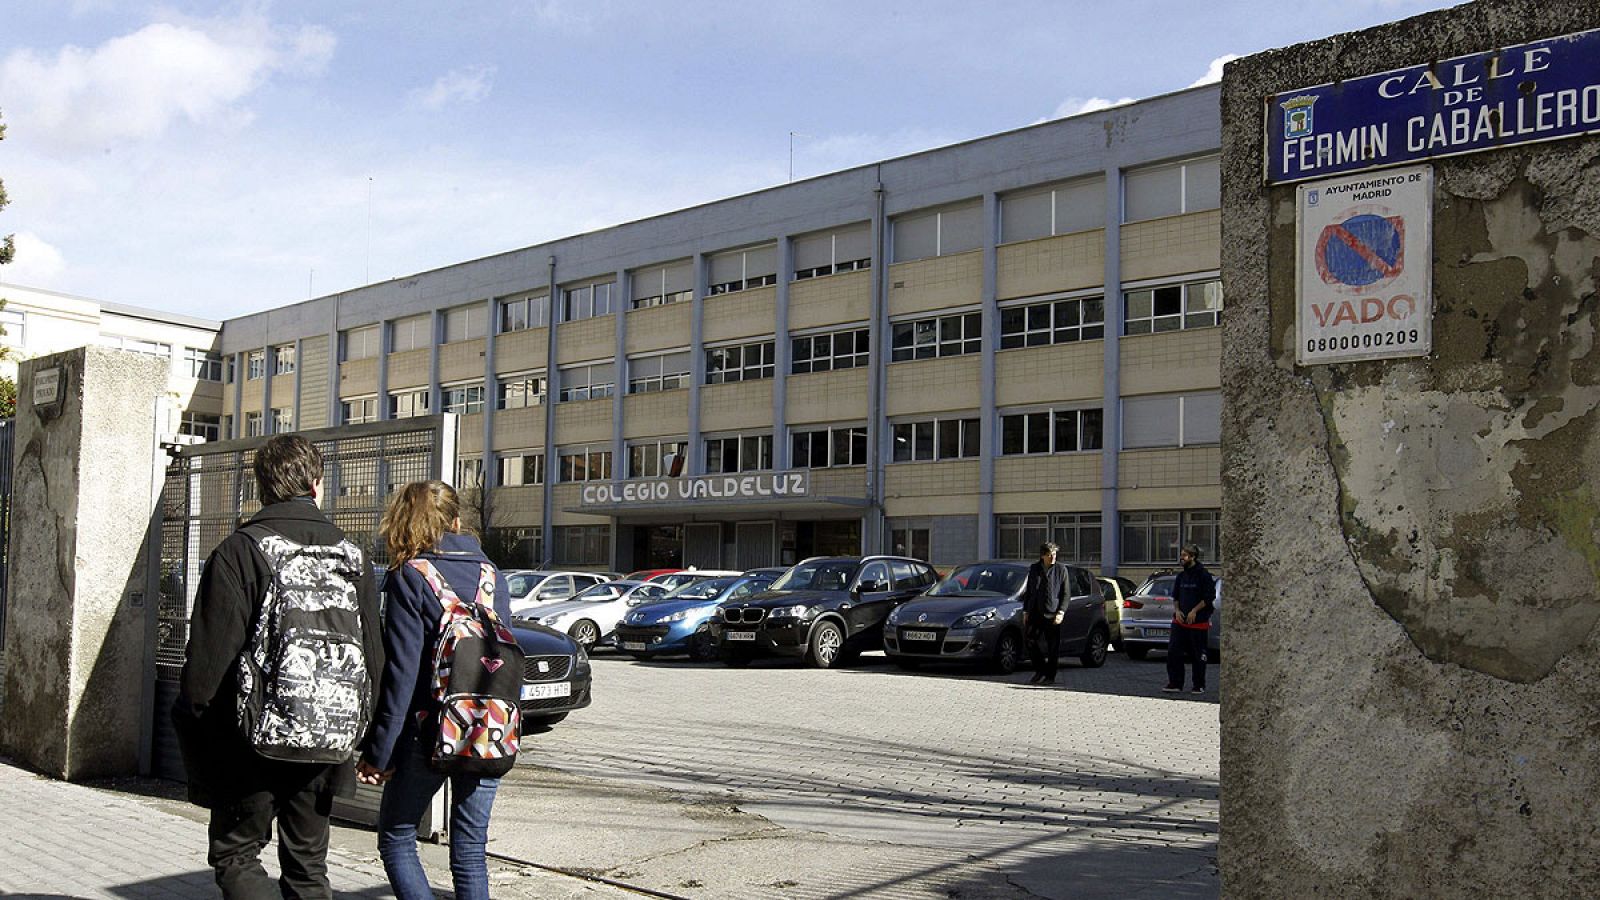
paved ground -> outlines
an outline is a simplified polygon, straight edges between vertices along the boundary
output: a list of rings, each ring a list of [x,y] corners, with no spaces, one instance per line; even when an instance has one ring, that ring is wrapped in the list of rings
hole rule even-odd
[[[1025,674],[1004,678],[945,671],[904,673],[871,656],[857,669],[824,673],[771,662],[743,670],[679,663],[642,664],[603,654],[595,663],[596,703],[540,737],[501,789],[492,830],[494,897],[608,898],[640,895],[597,878],[676,897],[892,898],[1217,897],[1218,720],[1215,696],[1162,695],[1163,666],[1115,657],[1101,670],[1066,667],[1056,688],[1027,688]],[[174,785],[135,780],[90,787],[58,783],[0,764],[0,895],[39,897],[215,897],[204,861],[204,812],[177,801]],[[338,828],[330,861],[338,897],[389,897],[368,830]],[[444,847],[426,846],[423,854],[438,887],[448,883]]]

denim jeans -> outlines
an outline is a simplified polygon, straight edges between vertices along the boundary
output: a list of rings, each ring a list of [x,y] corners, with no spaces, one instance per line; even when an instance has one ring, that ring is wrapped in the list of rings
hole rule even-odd
[[[417,825],[433,796],[448,776],[451,783],[448,835],[454,890],[456,900],[489,900],[485,850],[491,809],[500,779],[465,775],[444,776],[429,769],[424,744],[415,740],[411,749],[397,753],[396,771],[384,790],[378,818],[378,847],[388,879],[399,900],[433,900],[434,896],[419,858],[416,845]]]

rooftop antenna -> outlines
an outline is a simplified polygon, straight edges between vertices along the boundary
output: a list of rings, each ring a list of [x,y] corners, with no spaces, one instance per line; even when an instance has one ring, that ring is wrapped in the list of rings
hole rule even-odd
[[[312,299],[314,295],[313,285],[314,283],[314,267],[308,271],[308,299]]]
[[[790,130],[789,133],[789,170],[788,181],[792,183],[794,176],[794,140],[796,136],[805,137],[809,137],[806,134]]]
[[[372,198],[373,178],[370,174],[367,178],[367,210],[366,233],[366,269],[364,281],[367,285],[371,283],[370,274],[371,224],[372,218]]]

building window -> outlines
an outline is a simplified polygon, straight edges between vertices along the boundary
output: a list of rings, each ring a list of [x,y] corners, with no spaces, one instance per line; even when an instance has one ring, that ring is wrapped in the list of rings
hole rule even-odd
[[[484,412],[485,388],[481,382],[473,383],[443,386],[441,390],[441,408],[443,412],[459,414],[475,414]]]
[[[792,339],[791,375],[867,366],[870,348],[870,334],[867,328],[798,337]]]
[[[545,400],[546,380],[543,374],[528,373],[500,376],[497,385],[497,409],[525,408],[542,405]]]
[[[475,303],[447,310],[444,314],[444,342],[451,343],[487,337],[488,313],[485,303]]]
[[[755,343],[715,348],[706,350],[706,384],[727,383],[772,378],[775,373],[775,346],[773,340]]]
[[[793,279],[799,280],[871,268],[871,227],[867,222],[861,224],[796,238],[793,245],[794,266]]]
[[[998,556],[1004,559],[1024,559],[1037,558],[1039,546],[1047,540],[1059,545],[1059,562],[1096,567],[1101,563],[1101,515],[1095,512],[1087,513],[1000,515],[996,517]]]
[[[380,325],[374,324],[340,332],[340,361],[348,361],[377,357],[380,347]]]
[[[503,486],[517,486],[542,485],[545,481],[545,458],[543,452],[527,451],[511,451],[498,454],[499,476],[499,484]]]
[[[458,490],[475,489],[482,489],[484,485],[484,462],[482,456],[472,456],[464,458],[458,458],[456,466],[456,478],[454,485]]]
[[[296,346],[291,344],[272,347],[273,369],[273,375],[284,375],[294,373],[296,366]]]
[[[613,300],[614,282],[603,282],[563,290],[563,321],[576,321],[609,314],[615,311]]]
[[[245,437],[258,437],[265,435],[263,414],[259,412],[246,412],[244,415]]]
[[[198,348],[185,348],[185,363],[187,370],[191,376],[197,379],[216,382],[221,381],[223,368],[221,354]]]
[[[1130,335],[1172,331],[1217,325],[1224,304],[1220,280],[1211,280],[1125,291],[1125,318],[1124,333]]]
[[[265,377],[266,365],[265,351],[257,350],[248,352],[246,358],[247,380],[258,380]]]
[[[224,384],[234,384],[236,377],[236,358],[231,355],[225,359],[224,378]]]
[[[775,243],[759,247],[713,254],[709,259],[708,296],[712,296],[776,284],[777,278],[777,249]]]
[[[629,455],[627,477],[631,479],[680,475],[687,446],[684,441],[655,441],[640,443],[629,443],[628,448]]]
[[[1045,454],[1097,450],[1103,447],[1103,409],[1097,408],[1050,410],[1002,415],[1001,420],[1002,455]]]
[[[932,420],[897,423],[893,425],[893,461],[906,462],[975,458],[980,455],[980,428],[978,418],[945,418]]]
[[[1220,443],[1221,394],[1214,391],[1191,394],[1130,397],[1123,398],[1122,449],[1215,445]]]
[[[711,474],[726,474],[739,472],[768,470],[772,468],[773,437],[769,434],[757,434],[712,438],[705,441],[706,473]]]
[[[613,396],[615,385],[614,364],[607,362],[559,368],[559,402],[566,402],[605,398]]]
[[[430,347],[433,342],[431,312],[395,320],[389,324],[390,332],[389,353],[397,353]]]
[[[610,564],[611,538],[610,527],[606,525],[583,525],[579,526],[554,526],[556,563],[565,566],[585,565],[590,566],[605,566]]]
[[[544,556],[541,526],[528,526],[515,528],[488,528],[486,536],[486,544],[500,549],[501,553],[510,565],[528,568],[538,568],[548,563]]]
[[[889,546],[891,554],[905,556],[926,561],[931,559],[931,528],[890,527],[889,532]]]
[[[200,413],[184,412],[181,418],[180,433],[184,435],[197,436],[206,441],[214,441],[219,439],[221,435],[221,417],[217,415],[211,415]]]
[[[893,222],[893,262],[900,262],[965,252],[980,248],[984,242],[983,207],[981,200],[947,209],[898,217]]]
[[[1174,566],[1178,564],[1178,551],[1183,543],[1194,543],[1199,547],[1201,560],[1207,563],[1219,562],[1221,558],[1220,515],[1219,510],[1195,510],[1191,511],[1154,511],[1122,512],[1121,517],[1121,552],[1123,564]]]
[[[24,311],[0,308],[0,343],[12,347],[24,347],[26,336],[26,315]]]
[[[114,335],[101,335],[96,342],[101,346],[151,355],[170,357],[173,348],[170,344],[130,337]]]
[[[965,313],[892,323],[892,345],[891,360],[895,362],[961,355],[981,352],[982,317],[980,313]]]
[[[866,426],[843,427],[794,432],[791,437],[791,464],[797,468],[821,468],[865,465],[867,461],[868,438]]]
[[[272,408],[273,424],[273,434],[279,434],[288,433],[294,431],[294,411],[292,407]]]
[[[1104,178],[1097,176],[1064,184],[1010,194],[1001,199],[1001,243],[1010,243],[1084,231],[1104,227],[1106,200]]]
[[[499,304],[499,332],[506,333],[524,330],[535,327],[548,327],[550,306],[548,295],[518,297],[502,300]]]
[[[1104,298],[1099,296],[1030,303],[1002,308],[1000,312],[1001,326],[1000,349],[1013,349],[1104,338]]]
[[[611,480],[612,476],[612,453],[608,450],[603,450],[596,447],[574,447],[561,450],[559,454],[559,473],[561,482],[578,482]]]
[[[1220,207],[1220,174],[1219,157],[1211,156],[1182,162],[1132,169],[1124,173],[1122,185],[1124,224]]]
[[[662,391],[688,387],[690,383],[690,352],[685,350],[677,352],[634,358],[630,359],[628,364],[629,382],[628,390],[630,394]]]
[[[422,388],[389,393],[389,419],[399,419],[428,415],[430,411],[430,393],[428,389]]]
[[[354,425],[378,420],[377,396],[362,397],[344,398],[340,400],[340,421],[344,424]]]
[[[666,265],[650,267],[634,272],[631,279],[631,308],[636,309],[689,301],[693,299],[694,270],[692,261],[688,260]]]

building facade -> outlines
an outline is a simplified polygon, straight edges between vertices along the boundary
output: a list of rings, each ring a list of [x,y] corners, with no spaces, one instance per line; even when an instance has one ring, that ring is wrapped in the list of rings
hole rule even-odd
[[[459,414],[459,485],[485,485],[481,513],[489,531],[517,547],[520,563],[619,570],[663,564],[745,568],[829,553],[902,552],[946,565],[984,557],[1031,557],[1040,540],[1056,540],[1066,560],[1131,575],[1175,564],[1178,543],[1196,541],[1215,562],[1220,501],[1218,88],[1211,85],[853,169],[225,321],[225,435],[244,436],[441,412]],[[375,491],[379,485],[342,484],[339,491]]]
[[[5,330],[0,340],[7,352],[0,364],[0,374],[15,380],[19,361],[87,345],[99,345],[162,357],[169,362],[169,378],[161,425],[163,436],[182,435],[201,440],[215,440],[221,435],[224,365],[218,346],[222,323],[0,282],[0,326]]]

